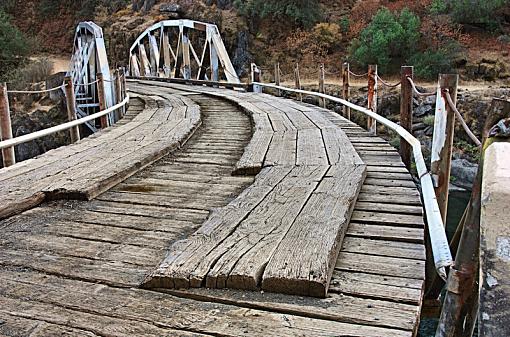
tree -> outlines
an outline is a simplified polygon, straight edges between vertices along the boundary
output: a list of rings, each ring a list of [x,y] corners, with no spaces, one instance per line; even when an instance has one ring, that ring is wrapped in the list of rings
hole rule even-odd
[[[5,79],[6,74],[7,74],[20,65],[25,61],[25,58],[30,50],[28,42],[24,35],[14,26],[10,23],[10,17],[4,12],[0,10],[0,78]]]
[[[320,6],[318,0],[274,0],[270,1],[262,0],[234,0],[234,5],[239,9],[240,13],[246,16],[252,20],[269,17],[273,17],[275,19],[285,19],[292,20],[294,24],[308,28],[310,27],[320,19]]]
[[[371,22],[361,33],[359,39],[355,39],[351,46],[351,56],[354,61],[365,67],[369,64],[377,64],[383,72],[399,66],[411,57],[416,51],[418,42],[420,38],[420,19],[408,9],[404,9],[398,16],[386,8],[382,8],[376,13]]]

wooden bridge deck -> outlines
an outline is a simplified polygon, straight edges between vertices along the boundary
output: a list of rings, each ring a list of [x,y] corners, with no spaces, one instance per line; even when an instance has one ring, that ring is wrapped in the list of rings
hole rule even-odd
[[[98,136],[24,164],[19,171],[0,171],[1,186],[13,194],[17,189],[5,187],[15,172],[31,175],[43,162],[79,147],[86,149],[86,143],[99,142],[129,125],[152,109],[151,116],[172,116],[172,111],[179,113],[197,103],[201,108],[201,125],[181,149],[172,144],[188,137],[184,135],[168,140],[144,165],[124,167],[114,178],[122,183],[109,185],[92,201],[50,201],[0,222],[0,335],[163,336],[410,336],[415,334],[419,317],[424,274],[423,219],[419,195],[410,176],[393,148],[380,138],[370,136],[361,128],[329,111],[277,98],[271,99],[274,105],[266,105],[270,96],[228,92],[214,89],[139,82],[130,84],[130,88],[140,96],[130,108],[129,118]],[[255,176],[231,176],[233,168],[246,173],[263,168],[266,158],[250,160],[245,157],[254,138],[264,135],[259,127],[252,136],[249,117],[242,113],[238,103],[245,110],[257,104],[260,111],[301,107],[340,127],[345,133],[366,166],[366,177],[357,197],[333,273],[327,297],[321,298],[232,289],[139,289],[140,284],[157,267],[171,245],[190,236],[206,222],[211,210],[224,208],[254,183]],[[106,161],[118,149],[118,145],[96,159]],[[150,140],[150,134],[160,137],[159,133],[140,129]],[[136,151],[121,155],[125,163]],[[117,163],[112,159],[104,168]],[[153,165],[139,169],[153,161]]]

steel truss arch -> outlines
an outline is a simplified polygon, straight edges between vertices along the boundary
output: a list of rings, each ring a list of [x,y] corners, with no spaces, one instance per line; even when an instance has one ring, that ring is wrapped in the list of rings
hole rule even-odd
[[[104,80],[104,97],[105,109],[114,105],[114,90],[107,55],[102,28],[93,22],[82,22],[77,25],[74,40],[73,53],[69,72],[66,74],[72,78],[76,100],[76,106],[79,117],[83,117],[99,111],[99,97],[96,83],[97,79],[97,74],[101,73]],[[93,132],[97,131],[96,126],[92,123],[87,123],[87,125]],[[110,124],[113,124],[113,116],[109,116]]]
[[[136,40],[130,48],[130,73],[132,77],[149,76],[217,81],[224,80],[231,83],[241,83],[231,62],[218,29],[217,25],[185,19],[180,20],[166,20],[155,24],[143,32]],[[193,43],[202,45],[202,49],[195,49]],[[194,36],[189,36],[194,32],[196,32]]]

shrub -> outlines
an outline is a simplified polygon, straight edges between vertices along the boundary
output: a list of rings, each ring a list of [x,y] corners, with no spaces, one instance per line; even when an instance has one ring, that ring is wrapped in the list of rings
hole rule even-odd
[[[16,27],[11,24],[9,16],[2,11],[0,11],[0,78],[5,80],[5,76],[14,69],[22,64],[25,60],[25,58],[29,51],[29,47],[27,39],[24,36]]]
[[[42,58],[28,63],[23,67],[15,69],[8,74],[9,79],[12,84],[11,86],[15,89],[23,89],[27,88],[31,84],[38,83],[44,81],[52,74],[53,68],[53,62],[46,58]]]
[[[340,25],[341,30],[343,34],[347,34],[350,30],[350,21],[348,17],[343,17],[340,21],[339,25]]]
[[[283,18],[293,21],[297,26],[310,27],[320,19],[320,6],[318,0],[275,0],[271,1],[261,0],[234,0],[234,5],[239,9],[240,13],[248,17],[252,20],[260,18],[272,17],[276,19]]]
[[[340,41],[341,37],[341,29],[339,25],[334,23],[320,23],[315,25],[312,31],[314,36],[319,44],[321,44],[324,48],[329,49]]]
[[[355,39],[351,46],[351,56],[355,62],[365,67],[369,64],[377,64],[382,72],[386,71],[401,65],[412,55],[416,49],[420,34],[419,30],[420,26],[420,21],[417,16],[407,9],[403,9],[399,16],[391,12],[386,8],[382,8],[376,13],[371,22],[361,33],[359,39]]]
[[[498,19],[496,14],[497,10],[504,6],[506,4],[508,4],[508,0],[456,0],[454,1],[449,1],[451,14],[455,21],[464,24],[480,24],[493,28],[499,24]]]
[[[419,52],[412,56],[408,62],[414,66],[414,73],[416,77],[431,80],[435,79],[439,73],[454,72],[453,59],[452,54],[453,52],[445,48],[445,49],[434,50],[428,49],[423,52]]]

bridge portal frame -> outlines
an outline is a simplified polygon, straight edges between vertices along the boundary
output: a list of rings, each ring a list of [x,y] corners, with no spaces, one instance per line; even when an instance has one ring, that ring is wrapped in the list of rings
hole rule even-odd
[[[240,83],[239,78],[231,62],[217,26],[212,24],[186,19],[179,20],[165,20],[155,24],[144,31],[135,41],[130,49],[129,67],[131,77],[159,77],[219,81],[221,76],[221,69],[227,82],[232,83]],[[190,30],[196,30],[205,33],[205,41],[199,57],[189,37]],[[177,47],[173,49],[170,39],[170,28],[178,28],[177,39]],[[193,75],[193,63],[195,63],[196,71]],[[158,31],[159,41],[155,38]],[[208,66],[205,65],[208,60]]]

